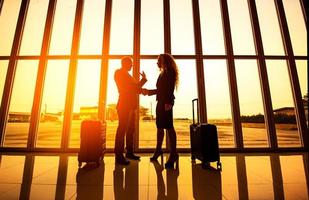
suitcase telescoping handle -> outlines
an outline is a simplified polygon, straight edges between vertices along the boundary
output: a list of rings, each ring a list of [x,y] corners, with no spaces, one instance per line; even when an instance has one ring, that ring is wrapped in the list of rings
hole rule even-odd
[[[200,123],[199,116],[199,103],[198,98],[194,99],[192,101],[192,106],[193,120],[193,124],[195,124],[195,118],[194,115],[195,117],[194,107],[194,103],[196,100],[197,104],[197,123]]]

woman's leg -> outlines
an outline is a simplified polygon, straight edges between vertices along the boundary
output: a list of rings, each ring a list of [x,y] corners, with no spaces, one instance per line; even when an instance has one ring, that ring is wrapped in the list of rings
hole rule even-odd
[[[177,154],[176,147],[177,142],[176,133],[174,128],[169,128],[171,129],[167,129],[167,132],[169,137],[170,149],[171,147],[170,151],[170,154],[173,155]]]
[[[162,145],[164,137],[164,129],[162,129],[158,128],[157,131],[157,138],[156,151],[160,151],[162,149]]]

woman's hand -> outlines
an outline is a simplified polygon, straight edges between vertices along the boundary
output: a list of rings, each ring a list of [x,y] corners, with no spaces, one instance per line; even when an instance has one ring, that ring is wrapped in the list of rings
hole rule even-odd
[[[165,111],[168,111],[172,109],[173,105],[171,104],[165,104]]]

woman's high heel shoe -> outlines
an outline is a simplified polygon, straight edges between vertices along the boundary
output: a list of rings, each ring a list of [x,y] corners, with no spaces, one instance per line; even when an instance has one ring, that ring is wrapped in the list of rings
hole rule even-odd
[[[165,164],[165,168],[174,168],[174,163],[176,163],[176,169],[178,169],[179,165],[179,155],[177,154],[173,154],[175,155],[170,155],[169,159],[168,160]]]
[[[150,161],[157,161],[158,157],[161,156],[161,160],[163,160],[163,150],[161,149],[162,150],[157,150],[153,153],[155,154],[150,158]]]

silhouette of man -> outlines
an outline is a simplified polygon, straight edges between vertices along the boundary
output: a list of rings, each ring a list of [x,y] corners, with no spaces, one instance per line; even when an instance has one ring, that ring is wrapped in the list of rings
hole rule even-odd
[[[133,150],[133,146],[135,127],[135,118],[137,106],[137,95],[141,93],[141,88],[145,83],[147,81],[145,73],[141,73],[142,78],[140,81],[136,81],[129,73],[132,68],[132,58],[128,56],[121,58],[121,68],[115,71],[114,78],[118,89],[119,95],[117,106],[117,110],[119,122],[116,134],[115,145],[115,160],[117,164],[121,164],[128,165],[130,162],[125,158],[137,160],[141,157],[134,155]],[[123,156],[124,148],[124,138],[126,135],[126,158]]]

